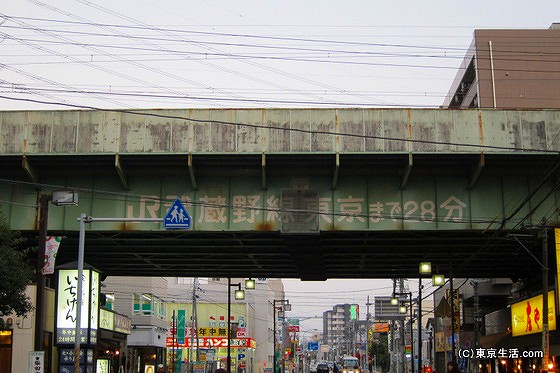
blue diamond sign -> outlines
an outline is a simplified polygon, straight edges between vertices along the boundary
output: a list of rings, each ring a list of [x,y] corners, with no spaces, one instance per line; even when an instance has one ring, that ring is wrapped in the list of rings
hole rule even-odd
[[[168,211],[163,221],[165,229],[190,229],[192,226],[192,220],[190,215],[181,202],[180,199],[176,199]]]

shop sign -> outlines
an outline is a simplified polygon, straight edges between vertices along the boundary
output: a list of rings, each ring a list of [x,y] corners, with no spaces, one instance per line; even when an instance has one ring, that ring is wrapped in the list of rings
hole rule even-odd
[[[109,359],[98,359],[96,363],[96,373],[110,373],[110,363]]]
[[[105,309],[100,309],[99,320],[99,327],[103,329],[119,332],[125,334],[131,334],[132,326],[131,319],[127,317]]]
[[[57,298],[56,339],[57,344],[75,344],[75,332],[77,317],[77,310],[78,296],[77,292],[78,278],[78,270],[73,269],[69,270],[64,269],[59,271]],[[99,273],[89,270],[83,270],[82,290],[82,305],[80,319],[80,343],[85,344],[95,344],[97,341],[97,332],[99,313],[98,297],[99,293]]]
[[[298,325],[289,325],[288,328],[288,332],[291,333],[296,333],[300,331],[300,326]]]
[[[513,337],[542,332],[543,311],[543,296],[541,294],[525,300],[511,305],[511,315],[512,335]],[[548,326],[550,331],[556,330],[555,297],[554,291],[550,291],[548,294]]]
[[[205,373],[206,367],[206,366],[205,362],[193,362],[192,368],[192,372],[195,373]]]
[[[377,333],[384,333],[389,332],[389,324],[387,323],[375,323],[374,326],[374,332]]]
[[[212,348],[227,347],[228,342],[228,338],[200,338],[197,340],[185,339],[184,343],[180,344],[177,343],[177,340],[167,336],[166,341],[166,346],[170,348],[175,347],[183,348],[187,348],[196,347],[198,342],[198,348]],[[231,348],[253,348],[256,346],[256,342],[250,338],[239,338],[235,339],[231,339]]]
[[[114,313],[114,331],[120,332],[126,334],[131,334],[132,328],[132,320],[129,318],[125,316],[118,314]]]
[[[237,330],[237,338],[246,338],[247,336],[247,331],[245,327],[238,327]]]
[[[43,351],[30,351],[28,354],[28,372],[31,373],[45,373],[44,358],[45,352]]]
[[[101,309],[100,312],[99,322],[99,326],[100,328],[113,331],[114,329],[114,320],[113,313],[105,309]]]

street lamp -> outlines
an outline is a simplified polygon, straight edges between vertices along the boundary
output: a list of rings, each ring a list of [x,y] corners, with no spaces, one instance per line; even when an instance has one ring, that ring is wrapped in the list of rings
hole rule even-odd
[[[288,299],[284,299],[276,300],[276,298],[273,302],[273,341],[274,345],[273,352],[273,359],[274,373],[278,373],[277,370],[277,341],[276,343],[277,337],[277,333],[276,329],[277,321],[276,315],[278,309],[278,318],[285,318],[285,311],[291,311],[291,306]]]
[[[301,338],[302,351],[305,350],[305,345],[303,344],[305,341],[305,336],[307,333],[314,332],[319,332],[319,330],[315,328],[311,329],[310,329],[303,331]],[[309,348],[307,348],[307,352],[304,356],[304,373],[309,371],[310,358],[309,360],[307,355],[311,353],[310,352]],[[309,341],[308,343],[308,347],[309,347]]]
[[[422,334],[422,287],[423,289],[422,280],[422,275],[427,275],[431,274],[432,270],[431,262],[421,262],[419,265],[419,272],[420,276],[419,278],[418,301],[418,354],[418,373],[422,372],[423,365],[422,358],[422,345],[423,341]]]
[[[445,275],[435,274],[432,276],[432,286],[443,286],[445,283]]]
[[[234,293],[235,300],[245,300],[245,291],[241,287],[241,283],[232,284],[230,276],[228,278],[228,291],[227,316],[228,320],[227,325],[228,332],[227,347],[227,359],[226,361],[227,373],[231,373],[231,287],[235,287],[237,288]],[[245,289],[255,289],[255,280],[249,279],[245,281]]]
[[[57,206],[76,206],[78,203],[78,193],[73,191],[55,191],[50,194],[41,194],[39,197],[39,237],[37,271],[36,297],[35,336],[34,347],[36,351],[44,351],[44,309],[45,303],[44,294],[46,285],[44,272],[46,252],[46,245],[48,230],[48,207],[50,202]]]
[[[422,282],[422,276],[432,274],[432,267],[431,262],[420,262],[419,267],[419,275],[418,304],[418,355],[418,373],[422,373],[423,368],[422,353],[422,346],[423,342],[422,333],[422,291],[423,287]],[[444,275],[434,274],[432,277],[432,286],[442,286],[445,281]]]
[[[413,334],[413,321],[412,298],[412,292],[395,292],[392,297],[390,301],[391,305],[395,305],[399,304],[399,296],[403,296],[408,295],[409,299],[410,323],[411,355],[411,364],[412,372],[414,369],[414,357]],[[404,315],[406,312],[406,306],[400,302],[399,309],[399,313]],[[403,342],[404,340],[404,329],[403,331]],[[404,366],[404,360],[403,362],[403,368]]]
[[[256,283],[254,279],[253,279],[250,278],[245,280],[245,289],[255,289],[256,285]]]

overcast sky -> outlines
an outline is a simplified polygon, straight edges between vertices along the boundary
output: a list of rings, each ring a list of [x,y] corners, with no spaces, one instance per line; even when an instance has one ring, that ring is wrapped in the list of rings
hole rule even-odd
[[[436,107],[442,104],[476,28],[547,28],[555,21],[560,21],[560,0],[523,1],[473,0],[466,2],[430,0],[309,1],[199,0],[95,0],[19,0],[5,2],[1,9],[0,109],[96,108],[229,107]]]
[[[342,279],[336,280],[332,279],[322,282],[317,281],[305,282],[295,279],[284,279],[283,281],[286,293],[286,297],[292,305],[292,311],[285,314],[287,318],[299,318],[301,331],[308,331],[307,336],[313,335],[313,328],[322,331],[322,315],[324,311],[332,310],[334,305],[341,304],[359,304],[359,319],[365,321],[368,309],[367,304],[369,295],[369,303],[373,304],[376,297],[387,297],[392,295],[393,281],[388,279],[364,279],[358,280]],[[410,291],[416,298],[418,293],[419,279],[405,280],[405,291]],[[426,299],[435,289],[431,284],[431,279],[425,278],[421,281],[423,285],[422,298]],[[370,304],[369,311],[371,316],[370,321],[375,322],[374,306]]]
[[[369,295],[372,304],[375,296],[391,296],[392,288],[392,280],[329,280],[322,282],[316,281],[304,282],[294,279],[285,279],[283,280],[287,297],[292,305],[292,311],[286,313],[286,318],[300,318],[300,328],[302,332],[307,331],[306,337],[314,333],[313,329],[319,329],[322,333],[322,316],[325,311],[332,310],[333,306],[339,304],[359,304],[359,318],[365,321],[367,313],[367,300]],[[370,312],[373,317],[373,306],[370,306]]]
[[[0,9],[0,110],[99,108],[129,109],[134,108],[348,107],[437,107],[442,104],[476,28],[548,28],[554,22],[560,22],[560,1],[480,0],[462,1],[418,0],[318,1],[190,0],[94,0],[4,1]],[[304,318],[303,329],[321,328],[320,316],[335,304],[358,303],[365,319],[367,296],[390,295],[391,282],[370,280],[306,283],[290,279],[286,284],[287,297],[294,306],[291,315]],[[410,287],[417,290],[417,281]]]

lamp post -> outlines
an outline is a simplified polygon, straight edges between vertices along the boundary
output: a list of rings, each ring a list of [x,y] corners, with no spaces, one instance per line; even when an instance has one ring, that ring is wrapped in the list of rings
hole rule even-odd
[[[276,328],[277,322],[276,314],[277,308],[279,303],[281,309],[278,312],[278,317],[283,319],[285,315],[284,312],[287,311],[291,311],[291,305],[289,304],[289,300],[285,299],[276,300],[276,298],[273,302],[273,341],[274,345],[273,352],[273,359],[274,373],[278,373],[277,370],[277,341],[276,343],[277,337],[277,332]]]
[[[237,290],[235,290],[234,296],[236,300],[241,300],[245,299],[245,292],[241,288],[241,283],[232,284],[230,276],[228,279],[228,291],[227,316],[228,320],[227,325],[228,332],[227,347],[227,359],[226,361],[227,373],[231,373],[231,310],[231,287],[237,287]],[[245,281],[245,289],[255,289],[255,280],[249,279]]]
[[[435,287],[440,287],[444,285],[446,281],[445,280],[445,276],[441,274],[433,274],[432,277],[432,286]],[[433,364],[433,359],[435,356],[435,344],[433,344],[433,335],[432,333],[436,331],[434,330],[433,329],[430,333],[430,354],[429,358],[430,360],[430,364]]]
[[[48,206],[52,196],[43,194],[39,198],[39,205],[40,209],[39,214],[39,244],[37,270],[36,301],[35,332],[35,351],[43,351],[44,349],[43,337],[44,331],[43,324],[45,278],[43,275],[43,270],[45,263],[48,217]]]
[[[80,373],[79,358],[81,352],[80,341],[81,319],[81,311],[83,299],[83,293],[82,286],[84,261],[85,241],[85,224],[88,224],[96,222],[161,222],[162,218],[95,218],[82,213],[78,219],[80,223],[78,253],[78,273],[76,297],[76,317],[74,345],[74,373]],[[63,203],[75,205],[77,203],[78,195],[72,192],[60,192],[61,196],[58,200],[58,204]],[[53,203],[55,203],[55,193],[53,193]]]
[[[48,227],[48,209],[50,201],[57,206],[76,206],[78,203],[78,194],[73,191],[56,191],[51,194],[41,194],[39,197],[39,244],[37,268],[36,303],[35,328],[35,334],[34,347],[35,351],[44,351],[44,307],[45,303],[44,296],[44,292],[46,285],[45,277],[43,271],[45,266],[46,246]]]
[[[422,280],[422,275],[431,274],[432,270],[430,262],[421,262],[419,266],[419,272],[420,276],[419,278],[418,301],[418,354],[418,373],[422,373],[423,369],[422,354],[422,345],[423,341],[422,336],[422,287],[423,289]]]
[[[305,340],[305,335],[310,332],[318,332],[319,330],[315,328],[311,329],[310,329],[303,331],[301,338],[302,344],[302,351],[303,351],[305,346],[303,344]],[[309,366],[309,360],[307,354],[305,354],[304,357],[304,365],[303,363],[304,372],[302,373],[306,373],[310,370],[306,368],[310,367]],[[309,354],[309,350],[307,350],[308,352]]]
[[[474,294],[474,344],[475,352],[479,347],[479,327],[480,319],[479,298],[478,287],[480,283],[488,281],[487,279],[472,279],[469,283],[473,286]],[[478,364],[479,366],[479,359],[477,355],[473,360],[474,362],[473,372],[478,373],[479,369]]]
[[[410,328],[411,350],[411,364],[412,372],[414,369],[414,357],[413,334],[413,321],[412,298],[412,292],[394,292],[390,302],[393,306],[399,304],[399,300],[398,296],[403,296],[408,295],[409,299],[410,323]],[[406,306],[401,304],[399,307],[399,313],[404,314],[406,313]],[[403,331],[403,337],[404,335],[404,329]],[[404,365],[404,360],[403,363]]]

